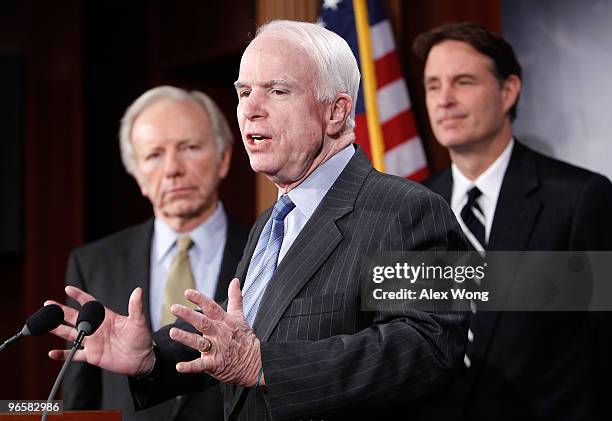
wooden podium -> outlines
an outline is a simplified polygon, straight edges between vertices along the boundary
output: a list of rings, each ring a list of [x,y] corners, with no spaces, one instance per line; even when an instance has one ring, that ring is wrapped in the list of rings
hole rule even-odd
[[[122,421],[121,411],[66,411],[60,415],[49,414],[48,420],[63,421]],[[40,421],[42,415],[19,415],[16,413],[11,415],[4,414],[0,414],[0,421]]]

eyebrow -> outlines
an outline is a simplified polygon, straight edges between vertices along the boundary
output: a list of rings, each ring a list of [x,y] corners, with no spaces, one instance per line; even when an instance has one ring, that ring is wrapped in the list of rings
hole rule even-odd
[[[275,79],[267,81],[262,83],[261,86],[268,88],[274,86],[291,86],[291,82],[287,79],[282,78],[280,79]],[[237,81],[233,83],[236,90],[247,87],[250,85],[240,81]]]
[[[469,73],[460,73],[452,76],[452,80],[457,80],[463,78],[467,78],[476,80],[477,76],[473,74]],[[434,76],[429,76],[424,78],[424,83],[427,84],[427,83],[439,81],[441,79],[439,76],[433,75]]]

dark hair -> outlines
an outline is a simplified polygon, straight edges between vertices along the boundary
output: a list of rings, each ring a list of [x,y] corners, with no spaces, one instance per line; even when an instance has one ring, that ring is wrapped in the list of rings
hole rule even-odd
[[[431,49],[436,45],[446,40],[455,40],[465,42],[484,55],[488,56],[494,63],[493,72],[499,81],[503,82],[511,75],[516,75],[520,80],[522,76],[522,70],[511,45],[500,36],[490,31],[480,24],[469,22],[462,22],[442,25],[417,36],[413,44],[413,49],[417,56],[425,62]],[[518,96],[516,101],[509,111],[511,122],[515,119],[517,114]]]

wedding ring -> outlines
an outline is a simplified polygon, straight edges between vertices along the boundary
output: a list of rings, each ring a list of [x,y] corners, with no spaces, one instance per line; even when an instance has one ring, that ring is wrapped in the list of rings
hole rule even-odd
[[[210,351],[212,347],[212,342],[208,339],[203,337],[199,343],[199,345],[198,349],[201,353],[205,353]]]

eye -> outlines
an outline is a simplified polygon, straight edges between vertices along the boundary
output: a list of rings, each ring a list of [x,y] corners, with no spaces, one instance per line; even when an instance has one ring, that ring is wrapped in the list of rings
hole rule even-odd
[[[160,154],[159,152],[152,152],[154,153],[150,153],[146,155],[145,156],[145,161],[151,161],[156,159],[159,158]]]
[[[283,90],[277,89],[273,89],[272,92],[273,95],[281,96],[287,94],[287,92]]]
[[[472,85],[474,84],[474,80],[470,78],[461,78],[458,80],[458,84],[461,85]]]
[[[238,92],[238,96],[241,98],[245,98],[249,96],[251,92],[251,91],[246,89],[242,89]]]
[[[439,84],[429,84],[427,85],[426,86],[426,91],[430,92],[439,90],[440,86]]]

